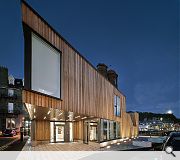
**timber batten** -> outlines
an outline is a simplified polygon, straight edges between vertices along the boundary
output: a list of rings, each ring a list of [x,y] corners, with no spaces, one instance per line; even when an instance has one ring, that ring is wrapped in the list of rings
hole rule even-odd
[[[49,43],[54,47],[61,52],[61,99],[56,98],[33,91],[31,91],[29,86],[23,90],[23,102],[29,104],[37,106],[57,109],[77,113],[83,115],[92,116],[116,121],[121,123],[121,133],[122,137],[130,136],[132,134],[131,127],[133,127],[133,135],[137,135],[138,129],[137,130],[138,125],[133,126],[132,120],[137,121],[139,115],[135,115],[135,118],[126,113],[126,97],[104,77],[98,72],[94,66],[90,63],[75,49],[59,34],[55,30],[35,11],[25,2],[23,0],[22,7],[22,18],[23,24],[27,25],[32,31],[38,34]],[[121,108],[121,116],[117,118],[114,114],[114,95],[120,96]],[[78,122],[74,122],[75,126],[74,127],[75,132],[79,132],[78,129]],[[47,123],[39,121],[41,123],[47,128],[49,127]],[[78,133],[80,137],[74,137],[77,139],[82,138],[82,133]],[[48,139],[49,135],[48,134],[42,139]],[[28,67],[25,66],[25,74]],[[37,135],[37,137],[41,138],[41,135]],[[25,77],[26,81],[29,77]],[[29,83],[31,82],[29,79]]]

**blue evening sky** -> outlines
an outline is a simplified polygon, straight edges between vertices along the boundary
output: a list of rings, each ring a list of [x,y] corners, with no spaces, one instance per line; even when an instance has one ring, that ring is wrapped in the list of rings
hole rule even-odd
[[[180,81],[179,76],[180,72],[179,39],[179,7],[178,0],[90,0],[27,0],[28,3],[58,31],[62,35],[84,56],[95,66],[100,62],[106,64],[113,69],[119,74],[119,88],[127,96],[127,111],[149,111],[159,113],[164,113],[168,110],[172,110],[174,114],[180,118]],[[24,51],[23,36],[21,20],[21,13],[19,0],[8,1],[6,0],[1,0],[0,11],[0,65],[8,67],[11,74],[18,78],[23,78],[24,71],[23,67]]]

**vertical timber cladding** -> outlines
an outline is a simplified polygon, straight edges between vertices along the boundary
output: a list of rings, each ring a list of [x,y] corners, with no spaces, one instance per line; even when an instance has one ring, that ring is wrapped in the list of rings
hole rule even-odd
[[[62,52],[61,69],[61,100],[56,99],[30,91],[26,90],[23,91],[23,102],[45,107],[53,107],[86,115],[109,119],[118,121],[122,121],[120,117],[114,117],[114,93],[121,97],[121,112],[122,117],[125,111],[126,113],[124,96],[107,80],[101,75],[97,71],[88,61],[84,58],[63,38],[46,22],[29,6],[24,2],[22,2],[22,19],[23,23],[29,26],[32,30],[36,32],[40,35],[55,47]]]

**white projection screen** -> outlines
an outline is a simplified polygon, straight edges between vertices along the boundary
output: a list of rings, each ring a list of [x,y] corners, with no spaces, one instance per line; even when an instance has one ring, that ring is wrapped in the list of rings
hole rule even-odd
[[[32,62],[31,81],[31,89],[35,91],[39,92],[55,97],[60,98],[60,53],[57,51],[43,40],[39,37],[33,33],[32,34]]]

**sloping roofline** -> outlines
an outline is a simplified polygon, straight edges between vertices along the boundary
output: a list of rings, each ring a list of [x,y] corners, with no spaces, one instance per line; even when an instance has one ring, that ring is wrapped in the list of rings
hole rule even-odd
[[[85,60],[88,64],[100,74],[104,78],[112,85],[110,81],[105,77],[98,72],[97,68],[93,66],[91,62],[90,62],[76,49],[60,34],[43,18],[39,13],[28,4],[25,0],[21,0],[20,4],[21,2],[21,6],[23,2],[28,8],[32,10],[32,12],[38,16],[47,26],[48,24],[48,27],[54,31],[56,35],[57,34],[70,48],[71,48]],[[113,87],[115,87],[122,95],[126,97],[120,90],[113,85]]]

